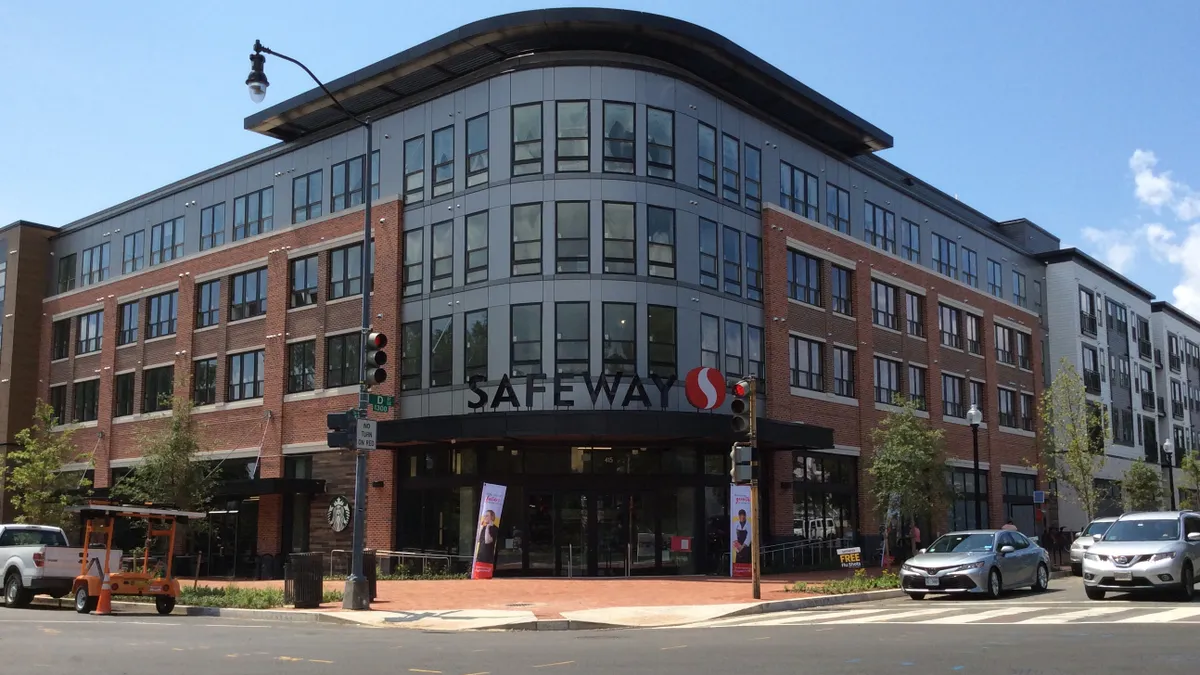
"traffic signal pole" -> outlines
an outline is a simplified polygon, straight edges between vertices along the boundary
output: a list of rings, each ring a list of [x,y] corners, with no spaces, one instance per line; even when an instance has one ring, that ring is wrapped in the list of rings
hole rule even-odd
[[[759,481],[760,463],[757,446],[756,421],[756,389],[757,379],[752,377],[749,381],[749,431],[751,447],[752,466],[750,487],[751,507],[751,526],[752,530],[751,553],[752,597],[756,600],[761,599],[760,576],[760,550],[759,535],[760,531],[759,514]]]

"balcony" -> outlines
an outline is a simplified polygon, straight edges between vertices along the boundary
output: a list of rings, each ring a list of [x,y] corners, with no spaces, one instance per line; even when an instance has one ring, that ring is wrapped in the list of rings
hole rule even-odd
[[[1138,338],[1138,348],[1139,356],[1144,359],[1150,359],[1152,354],[1151,344],[1148,339]]]
[[[1174,418],[1180,420],[1184,419],[1184,405],[1182,402],[1173,400],[1171,404],[1172,416]]]
[[[1143,391],[1141,395],[1142,407],[1144,411],[1155,411],[1155,397],[1153,391]]]
[[[1095,337],[1097,336],[1097,317],[1093,314],[1082,311],[1080,312],[1081,326],[1081,330],[1083,334]]]
[[[943,330],[940,333],[940,339],[942,345],[958,349],[962,349],[962,339],[961,335]]]
[[[1178,354],[1169,354],[1169,366],[1171,370],[1176,372],[1180,372],[1181,368],[1181,360]]]
[[[1092,394],[1101,394],[1101,383],[1100,374],[1098,371],[1090,370],[1083,370],[1083,379],[1086,391]]]
[[[1015,361],[1013,352],[1009,350],[1005,350],[998,347],[996,350],[996,357],[997,361],[1011,365],[1015,365]]]
[[[1000,411],[999,416],[999,425],[1004,427],[1013,428],[1019,428],[1016,413]]]

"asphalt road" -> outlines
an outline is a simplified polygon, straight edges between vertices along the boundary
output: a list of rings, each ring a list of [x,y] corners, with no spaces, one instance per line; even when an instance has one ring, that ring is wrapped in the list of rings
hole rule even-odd
[[[1037,675],[1059,673],[1194,673],[1200,658],[1191,640],[1196,627],[1183,623],[1140,624],[1115,622],[1039,624],[1006,623],[924,624],[879,622],[829,625],[824,621],[763,625],[610,631],[427,633],[404,629],[222,620],[205,617],[158,617],[154,615],[81,617],[67,610],[0,610],[0,671],[6,675],[76,672],[134,675],[262,675],[278,673],[314,673],[452,675],[605,675],[616,672],[667,675],[703,673],[776,674],[935,673],[997,675]],[[951,604],[972,604],[976,613],[995,611],[1016,603],[1058,603],[1053,612],[1096,605],[1071,597],[1082,592],[1062,582],[1059,592],[1032,597],[1015,595],[999,603],[948,601],[870,603],[893,614]],[[1165,611],[1181,607],[1176,603],[1132,602],[1115,598],[1099,604],[1122,603],[1138,610]]]

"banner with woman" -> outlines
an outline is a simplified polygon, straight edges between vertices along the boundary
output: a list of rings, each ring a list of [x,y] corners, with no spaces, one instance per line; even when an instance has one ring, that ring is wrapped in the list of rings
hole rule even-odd
[[[752,510],[751,503],[751,487],[744,485],[730,485],[730,513],[732,520],[730,531],[730,546],[731,576],[735,578],[750,578],[752,574],[752,541],[753,523],[751,519]]]
[[[482,488],[477,530],[474,549],[471,573],[471,579],[491,579],[493,575],[500,538],[500,520],[506,493],[506,486],[484,483]]]

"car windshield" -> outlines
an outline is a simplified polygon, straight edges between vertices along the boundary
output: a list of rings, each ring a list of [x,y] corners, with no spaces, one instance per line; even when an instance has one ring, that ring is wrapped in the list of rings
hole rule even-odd
[[[926,550],[930,553],[941,553],[990,552],[993,548],[994,538],[992,534],[977,533],[973,534],[950,534],[940,537]]]
[[[1092,522],[1083,533],[1083,535],[1087,536],[1098,535],[1096,534],[1104,535],[1113,524],[1111,521],[1109,522]]]
[[[1124,520],[1113,523],[1106,533],[1103,540],[1111,542],[1158,541],[1171,541],[1179,538],[1179,524],[1177,520]]]

